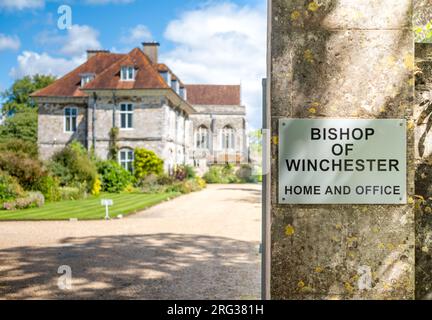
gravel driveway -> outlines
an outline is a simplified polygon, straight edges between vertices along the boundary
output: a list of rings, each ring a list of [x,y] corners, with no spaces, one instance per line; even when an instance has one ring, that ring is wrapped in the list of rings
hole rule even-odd
[[[47,298],[52,299],[252,299],[260,297],[260,265],[259,244],[261,237],[261,222],[260,185],[210,185],[203,191],[183,196],[122,220],[77,222],[0,222],[0,298],[13,299]],[[57,272],[60,266],[69,266],[72,271],[72,286],[68,289],[59,289],[58,280],[66,278]]]

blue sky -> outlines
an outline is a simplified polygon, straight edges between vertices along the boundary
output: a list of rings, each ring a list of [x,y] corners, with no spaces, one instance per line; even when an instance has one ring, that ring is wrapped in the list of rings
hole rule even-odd
[[[242,84],[243,102],[247,105],[249,121],[253,127],[260,127],[261,79],[265,73],[266,0],[215,0],[211,1],[195,0],[63,0],[0,0],[0,91],[12,85],[13,80],[27,74],[42,73],[51,73],[59,77],[84,61],[86,49],[106,49],[118,52],[125,52],[139,45],[143,41],[155,40],[161,42],[160,59],[167,63],[185,82],[193,83]],[[60,30],[57,26],[58,15],[57,10],[64,3],[72,8],[72,30]]]

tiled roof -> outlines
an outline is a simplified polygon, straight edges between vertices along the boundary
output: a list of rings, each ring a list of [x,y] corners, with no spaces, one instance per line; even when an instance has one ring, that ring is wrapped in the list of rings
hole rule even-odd
[[[152,64],[147,56],[139,49],[135,48],[121,59],[115,62],[89,83],[83,88],[84,90],[89,89],[164,89],[169,87]],[[122,66],[134,66],[136,70],[135,81],[120,81],[120,70]]]
[[[184,85],[181,80],[177,77],[167,65],[163,63],[159,63],[157,66],[158,71],[161,72],[170,72],[171,74],[171,79],[174,80],[178,80],[181,87],[184,87]]]
[[[189,103],[197,105],[241,105],[241,89],[240,85],[186,85],[187,93],[187,99]]]
[[[127,54],[117,54],[106,52],[98,52],[91,57],[83,64],[45,88],[38,91],[32,94],[33,97],[83,97],[87,96],[85,89],[161,89],[170,88],[160,75],[156,67],[152,64],[147,56],[139,49],[136,48]],[[137,69],[135,81],[120,81],[120,70],[122,66],[133,66]],[[81,75],[90,73],[95,75],[94,79],[81,89]]]
[[[98,51],[83,64],[45,88],[38,91],[32,94],[33,97],[87,97],[86,90],[111,89],[169,89],[170,87],[159,73],[163,71],[171,73],[171,78],[175,80],[179,80],[180,86],[187,88],[187,99],[190,104],[215,105],[240,105],[240,85],[184,85],[168,66],[162,63],[156,64],[152,64],[149,58],[140,49],[136,48],[127,54],[116,54],[103,51]],[[136,70],[135,81],[120,81],[120,71],[122,66],[133,66]],[[91,81],[81,88],[81,76],[85,74],[95,74],[95,78]]]
[[[33,93],[32,96],[39,97],[51,96],[68,97],[82,97],[87,96],[84,92],[80,90],[81,80],[81,74],[91,73],[98,75],[109,66],[121,59],[125,57],[125,54],[116,54],[104,52],[99,52],[89,59],[83,64],[61,78],[57,80],[52,84],[44,88]]]

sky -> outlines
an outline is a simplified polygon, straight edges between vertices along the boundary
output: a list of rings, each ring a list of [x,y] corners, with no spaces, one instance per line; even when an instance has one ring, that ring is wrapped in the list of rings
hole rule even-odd
[[[26,75],[41,74],[63,75],[86,60],[86,49],[107,49],[113,52],[126,53],[135,47],[139,47],[143,41],[157,41],[161,44],[159,60],[166,63],[185,83],[216,84],[242,84],[242,102],[247,108],[249,128],[261,128],[261,109],[262,93],[261,84],[266,72],[266,0],[109,0],[0,0],[0,92],[9,88],[14,80]],[[58,10],[63,4],[71,7],[71,27],[64,29],[58,27],[58,21],[65,22]]]

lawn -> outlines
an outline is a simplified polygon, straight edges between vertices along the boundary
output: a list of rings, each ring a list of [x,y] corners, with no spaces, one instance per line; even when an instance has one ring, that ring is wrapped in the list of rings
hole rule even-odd
[[[125,216],[147,208],[174,197],[179,193],[138,194],[140,193],[124,193],[122,194],[102,194],[97,197],[92,197],[82,200],[76,200],[47,203],[42,208],[35,208],[13,211],[0,210],[0,220],[67,220],[75,218],[79,220],[92,220],[103,219],[105,216],[105,207],[101,205],[101,199],[113,199],[113,206],[110,207],[110,217],[114,218],[121,214]]]

